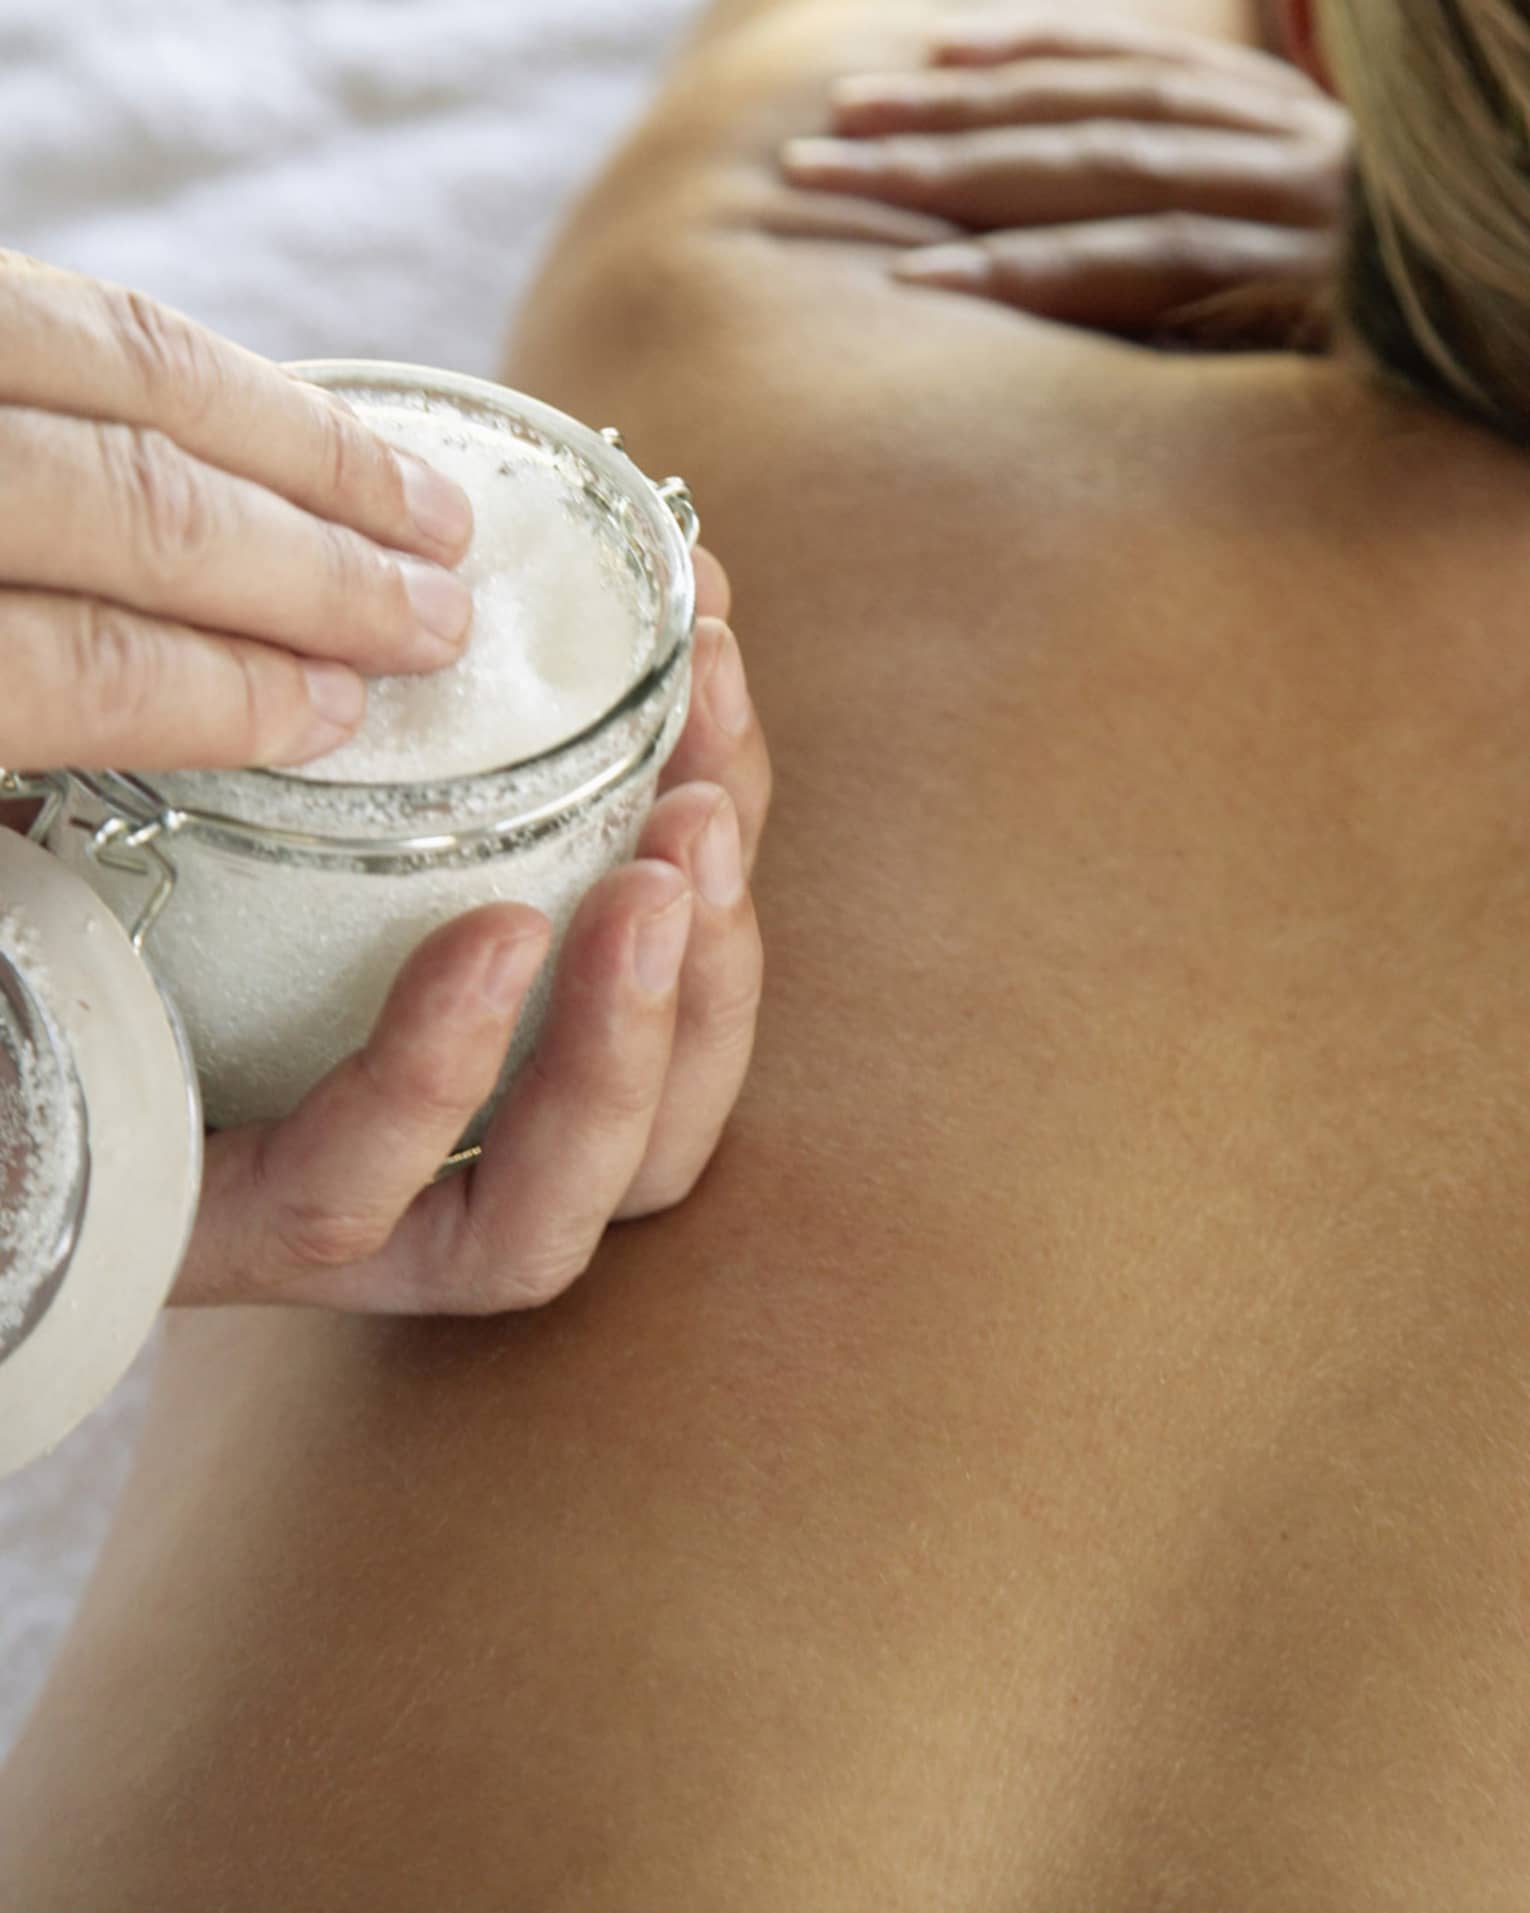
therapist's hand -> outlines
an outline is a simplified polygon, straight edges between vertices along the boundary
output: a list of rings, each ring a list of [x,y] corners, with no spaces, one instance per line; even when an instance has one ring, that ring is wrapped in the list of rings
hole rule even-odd
[[[340,405],[272,365],[134,293],[0,252],[0,764],[31,771],[69,765],[144,770],[292,764],[342,744],[363,718],[365,675],[432,670],[459,655],[471,620],[471,595],[452,571],[471,539],[471,509],[460,488],[413,457],[393,450]]]
[[[286,1122],[210,1138],[198,1228],[173,1299],[176,1303],[298,1303],[364,1312],[485,1314],[544,1304],[583,1272],[609,1222],[667,1208],[688,1194],[711,1156],[746,1075],[760,998],[762,953],[748,881],[770,798],[770,767],[733,637],[715,617],[699,626],[692,714],[634,864],[607,876],[582,907],[563,947],[553,1005],[535,1058],[512,1087],[473,1170],[432,1187],[432,1177],[494,1084],[521,1005],[548,946],[546,922],[529,907],[491,906],[438,932],[405,968],[366,1051],[336,1069]],[[725,606],[720,571],[702,555],[705,601]]]
[[[782,158],[786,177],[799,188],[880,202],[948,225],[940,242],[903,251],[893,270],[904,280],[1007,304],[1055,320],[1131,335],[1171,329],[1188,307],[1251,284],[1271,291],[1253,330],[1279,332],[1304,318],[1332,263],[1347,179],[1351,132],[1345,112],[1289,64],[1254,50],[1053,5],[991,7],[967,24],[945,24],[924,70],[848,77],[834,89],[834,138],[794,141]]]

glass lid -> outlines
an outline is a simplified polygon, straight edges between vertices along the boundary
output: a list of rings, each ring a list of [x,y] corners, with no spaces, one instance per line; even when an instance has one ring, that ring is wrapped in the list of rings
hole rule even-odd
[[[0,1362],[20,1346],[57,1294],[77,1242],[89,1184],[88,1125],[78,1079],[64,1037],[20,964],[28,959],[28,937],[17,921],[0,918]],[[42,967],[33,953],[29,965],[35,974]]]
[[[0,1475],[14,1470],[51,1447],[103,1400],[148,1338],[184,1255],[200,1189],[201,1107],[178,1019],[116,918],[89,887],[39,846],[0,828]]]

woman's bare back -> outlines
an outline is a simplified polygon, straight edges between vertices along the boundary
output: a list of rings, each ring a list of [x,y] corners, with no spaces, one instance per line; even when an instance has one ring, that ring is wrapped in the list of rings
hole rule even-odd
[[[1342,367],[1169,362],[888,285],[877,252],[762,234],[779,209],[748,158],[772,114],[794,128],[840,42],[806,24],[703,56],[568,242],[509,370],[694,480],[729,566],[780,791],[760,892],[773,973],[757,1070],[721,1159],[682,1212],[612,1236],[590,1276],[552,1311],[485,1327],[238,1316],[177,1322],[134,1495],[56,1683],[0,1797],[17,1913],[143,1908],[889,1909],[1505,1913],[1530,1901],[1530,1492],[1529,1155],[1530,669],[1518,634],[1526,471],[1491,442],[1375,394]]]

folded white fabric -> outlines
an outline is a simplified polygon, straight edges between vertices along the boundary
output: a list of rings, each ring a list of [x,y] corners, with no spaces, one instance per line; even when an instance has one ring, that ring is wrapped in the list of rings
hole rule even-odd
[[[702,0],[566,0],[556,10],[525,0],[10,0],[0,12],[0,245],[138,287],[275,358],[370,355],[492,374],[509,318],[559,217],[641,104],[668,49]],[[53,1456],[0,1487],[0,1759],[12,1743],[88,1572],[128,1466],[145,1399],[150,1352],[104,1409]]]

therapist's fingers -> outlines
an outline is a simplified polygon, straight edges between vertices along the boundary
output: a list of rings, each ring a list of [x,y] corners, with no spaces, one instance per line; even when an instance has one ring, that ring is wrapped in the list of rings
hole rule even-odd
[[[726,793],[718,785],[692,784],[671,793],[658,804],[644,832],[639,854],[671,863],[685,874],[694,892],[694,913],[681,981],[678,1015],[666,1080],[642,1162],[617,1211],[619,1220],[640,1217],[674,1206],[688,1197],[714,1153],[749,1068],[762,994],[763,951],[745,869],[738,814]]]
[[[552,1004],[534,1058],[513,1084],[486,1138],[483,1158],[458,1189],[438,1192],[461,1207],[441,1264],[451,1292],[447,1305],[464,1312],[491,1313],[546,1304],[582,1275],[643,1163],[668,1074],[682,971],[693,913],[692,891],[680,871],[665,863],[639,862],[611,874],[584,900],[562,948]]]
[[[1262,134],[1187,126],[1087,121],[1070,125],[1005,126],[948,134],[902,134],[871,140],[796,139],[782,154],[786,176],[796,185],[834,193],[861,194],[949,219],[964,227],[985,230],[1178,212],[1297,225],[1326,224],[1336,213],[1342,178],[1327,143],[1285,141]]]
[[[1337,247],[1333,235],[1322,231],[1176,214],[1133,220],[1107,220],[994,234],[907,254],[894,263],[894,274],[906,282],[980,297],[1064,323],[1137,336],[1194,320],[1196,308],[1215,296],[1251,285],[1262,289],[1245,320],[1245,336],[1267,333],[1281,341],[1300,328],[1300,306],[1275,296],[1286,288],[1297,302],[1323,284]]]
[[[219,637],[66,593],[0,592],[0,762],[27,769],[69,764],[88,769],[129,765],[142,770],[281,766],[305,761],[336,748],[354,733],[366,710],[366,689],[361,676],[343,664],[300,659],[287,651],[253,641]]]
[[[981,68],[943,68],[843,78],[831,92],[835,131],[854,138],[911,132],[953,133],[995,126],[1069,124],[1087,120],[1170,124],[1285,134],[1303,130],[1317,102],[1288,87],[1219,68],[1145,60],[1103,58],[1069,61],[1040,59]]]
[[[461,488],[414,457],[396,452],[352,413],[277,367],[140,294],[0,251],[0,403],[157,430],[202,462],[276,492],[294,505],[384,545],[455,565],[471,537],[472,510]]]
[[[0,407],[0,581],[92,596],[185,624],[265,640],[306,654],[348,661],[373,673],[435,669],[461,654],[472,612],[472,594],[456,575],[421,558],[390,552],[355,532],[299,508],[276,493],[201,461],[159,430],[100,424],[27,408]]]
[[[515,905],[485,908],[444,928],[425,943],[402,971],[367,1047],[328,1075],[287,1120],[210,1138],[197,1231],[172,1299],[178,1303],[304,1303],[378,1311],[412,1310],[432,1277],[438,1306],[450,1310],[457,1302],[450,1261],[433,1261],[420,1229],[411,1237],[412,1257],[395,1252],[396,1225],[413,1208],[420,1223],[432,1220],[418,1201],[497,1081],[515,1022],[548,948],[550,928],[538,912]]]
[[[749,690],[740,649],[731,631],[718,620],[707,620],[698,625],[694,664],[694,685],[690,711],[682,738],[659,782],[662,792],[700,781],[718,785],[728,794],[738,818],[746,874],[752,872],[771,801],[772,773],[767,746]]]
[[[1181,64],[1193,62],[1299,92],[1310,89],[1310,84],[1295,68],[1258,50],[1186,31],[1158,26],[1127,15],[1087,10],[1055,0],[1019,0],[1011,6],[992,5],[943,20],[933,35],[930,58],[938,65],[983,66],[1041,58],[1082,60],[1125,57]]]

